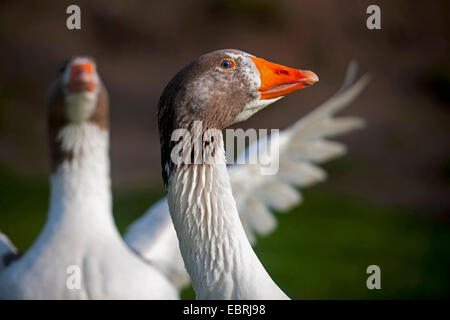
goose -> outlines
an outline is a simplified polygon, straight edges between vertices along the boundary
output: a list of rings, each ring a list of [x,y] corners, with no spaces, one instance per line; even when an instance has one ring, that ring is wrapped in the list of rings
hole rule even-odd
[[[240,219],[248,239],[252,245],[256,244],[257,236],[267,236],[277,228],[277,220],[271,211],[286,212],[301,203],[303,198],[299,189],[310,187],[326,180],[327,174],[319,165],[346,154],[346,145],[328,139],[365,127],[362,118],[348,116],[334,117],[337,113],[348,106],[368,84],[370,78],[367,74],[356,81],[358,68],[356,62],[351,62],[348,67],[344,82],[336,93],[312,111],[279,133],[279,138],[270,141],[279,151],[279,171],[274,175],[260,175],[260,164],[238,164],[246,162],[241,159],[259,154],[261,158],[269,158],[274,155],[261,150],[259,141],[253,142],[236,160],[236,164],[227,167],[233,195],[236,201]],[[191,283],[182,258],[176,233],[169,210],[166,196],[151,206],[143,215],[129,226],[124,238],[128,245],[144,259],[159,269],[180,291]]]
[[[227,170],[222,136],[216,132],[232,124],[246,120],[255,113],[286,95],[317,82],[318,78],[315,73],[291,68],[269,62],[238,50],[229,49],[216,51],[201,56],[189,64],[173,77],[164,90],[158,106],[158,122],[160,134],[162,174],[167,195],[167,202],[172,220],[179,242],[179,248],[198,299],[290,299],[287,295],[275,284],[259,260],[252,248],[240,219]],[[182,149],[176,149],[176,156],[180,151],[188,155],[185,159],[200,160],[194,163],[178,162],[173,159],[173,150],[180,145]],[[185,136],[175,144],[173,137],[174,131],[181,129],[189,132],[190,138]],[[202,141],[201,150],[195,149],[189,139]],[[200,126],[195,124],[201,122]]]
[[[346,145],[328,139],[365,127],[362,118],[348,116],[334,117],[338,112],[349,106],[367,85],[370,79],[367,74],[356,81],[358,66],[353,60],[348,66],[345,78],[339,90],[331,97],[286,129],[280,131],[278,139],[273,139],[269,142],[279,150],[279,171],[273,175],[260,175],[260,164],[248,164],[241,158],[252,157],[257,153],[262,158],[270,158],[274,155],[261,147],[259,141],[253,142],[236,160],[234,165],[228,166],[228,170],[232,191],[247,238],[251,244],[255,245],[259,236],[267,236],[277,228],[277,221],[271,210],[286,212],[300,204],[303,199],[299,189],[307,188],[326,180],[327,174],[319,165],[346,154]],[[160,270],[174,285],[180,291],[190,284],[190,278],[185,266],[180,250],[177,235],[169,212],[168,197],[164,197],[151,206],[143,215],[129,226],[124,238],[126,242],[137,254]]]
[[[48,96],[48,130],[51,164],[50,191],[50,202],[46,224],[37,239],[23,255],[19,256],[16,250],[5,235],[0,236],[0,251],[3,255],[0,274],[0,298],[9,299],[179,299],[178,291],[161,272],[143,260],[126,245],[114,224],[111,205],[108,146],[109,142],[108,119],[109,102],[106,90],[96,70],[96,66],[91,58],[77,57],[68,61],[61,69],[56,80],[50,88]],[[79,282],[70,275],[75,275],[78,269]]]

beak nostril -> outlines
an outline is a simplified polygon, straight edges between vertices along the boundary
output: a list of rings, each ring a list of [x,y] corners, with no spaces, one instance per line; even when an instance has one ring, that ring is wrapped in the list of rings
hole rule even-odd
[[[288,75],[289,75],[289,71],[282,69],[280,71],[279,69],[279,74]]]

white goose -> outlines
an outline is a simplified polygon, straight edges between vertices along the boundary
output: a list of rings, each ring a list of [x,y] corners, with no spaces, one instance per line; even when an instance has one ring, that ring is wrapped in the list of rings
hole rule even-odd
[[[77,58],[69,61],[63,68],[49,91],[49,104],[48,121],[52,174],[50,180],[51,187],[48,219],[37,240],[23,256],[18,257],[15,250],[5,237],[0,248],[4,256],[0,276],[0,298],[13,299],[177,299],[179,293],[160,271],[145,262],[129,249],[121,237],[114,223],[111,210],[111,202],[108,149],[109,138],[108,129],[108,97],[105,89],[97,74],[95,65],[91,60],[84,58]],[[68,272],[76,272],[77,266],[81,273],[80,288],[77,287],[77,280],[68,276]],[[68,281],[74,280],[71,286]]]
[[[327,140],[362,127],[364,123],[362,119],[353,117],[334,117],[334,115],[346,107],[355,99],[368,83],[369,77],[365,76],[355,83],[357,71],[356,63],[350,63],[343,85],[336,94],[285,130],[281,131],[277,140],[272,140],[270,144],[278,144],[280,162],[278,172],[274,175],[261,175],[259,165],[235,165],[227,167],[234,198],[235,198],[241,221],[248,239],[252,245],[256,243],[256,235],[267,235],[275,230],[277,223],[276,218],[271,212],[271,208],[280,212],[289,210],[301,203],[302,197],[298,189],[312,186],[326,179],[326,173],[317,165],[346,154],[346,148],[343,144]],[[130,226],[125,236],[125,240],[136,252],[166,275],[179,290],[191,283],[179,247],[177,235],[170,216],[167,198],[163,198],[148,209],[144,215]],[[263,158],[273,156],[258,149],[258,141],[252,144],[240,158],[257,153]]]
[[[163,175],[168,195],[168,202],[172,219],[178,236],[181,253],[198,299],[284,299],[288,298],[269,276],[252,249],[240,220],[225,163],[223,140],[221,135],[205,138],[204,133],[209,129],[223,129],[230,124],[245,120],[253,114],[287,94],[300,89],[317,81],[317,76],[312,72],[293,69],[271,63],[236,50],[220,50],[200,57],[183,69],[170,81],[161,97],[159,105],[159,121]],[[173,131],[180,128],[190,131],[192,139],[203,138],[203,153],[193,148],[185,139],[181,142],[190,159],[200,159],[200,164],[176,164],[170,157],[177,143],[171,140]],[[313,122],[314,118],[321,118],[320,114],[310,116],[309,122]],[[210,155],[206,152],[212,145],[214,150]],[[202,127],[195,126],[196,121],[202,121]],[[351,126],[355,126],[359,121],[351,121]],[[333,110],[328,110],[327,115],[331,114]]]

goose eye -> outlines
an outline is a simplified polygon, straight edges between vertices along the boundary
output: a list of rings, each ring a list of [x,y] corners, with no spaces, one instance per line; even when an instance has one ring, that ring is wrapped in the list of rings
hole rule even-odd
[[[221,60],[220,65],[222,69],[230,69],[234,67],[235,67],[236,64],[234,60],[229,58],[226,58]]]

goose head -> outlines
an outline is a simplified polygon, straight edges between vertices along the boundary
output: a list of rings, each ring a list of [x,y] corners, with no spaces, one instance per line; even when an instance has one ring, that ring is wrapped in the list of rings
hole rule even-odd
[[[58,86],[54,89],[62,96],[61,107],[65,110],[61,110],[68,121],[73,123],[87,121],[93,115],[96,110],[99,93],[104,89],[97,71],[96,63],[92,59],[84,57],[75,57],[66,61],[60,69],[57,81]]]
[[[166,183],[172,167],[169,159],[169,155],[175,143],[171,140],[171,136],[175,129],[182,129],[191,130],[197,120],[202,123],[202,130],[211,129],[221,130],[234,123],[243,121],[262,109],[289,94],[311,85],[318,81],[318,76],[311,71],[296,69],[273,63],[244,52],[232,49],[225,49],[212,52],[201,56],[190,63],[175,75],[165,88],[159,102],[158,117],[160,136],[163,171],[163,176]]]
[[[64,125],[81,123],[89,121],[102,126],[107,126],[108,110],[108,98],[106,90],[102,83],[97,71],[96,63],[91,59],[84,57],[76,57],[67,60],[61,67],[53,84],[50,86],[47,99],[50,125],[55,125],[59,126]]]
[[[93,59],[84,57],[76,57],[66,60],[59,70],[56,79],[49,88],[47,97],[48,113],[48,128],[49,132],[50,148],[52,155],[52,167],[71,155],[73,152],[66,147],[62,137],[63,128],[78,128],[84,125],[93,125],[103,130],[108,130],[108,114],[109,108],[108,95],[104,86],[97,72],[97,67]],[[74,142],[69,145],[75,144],[77,139],[73,138]]]
[[[159,108],[159,119],[160,123],[174,116],[179,127],[183,127],[195,120],[203,121],[206,125],[220,130],[234,123],[243,121],[272,103],[293,92],[297,91],[318,81],[317,75],[310,71],[291,68],[270,62],[241,51],[229,49],[215,51],[201,56],[193,61],[180,71],[169,83],[161,96]]]

